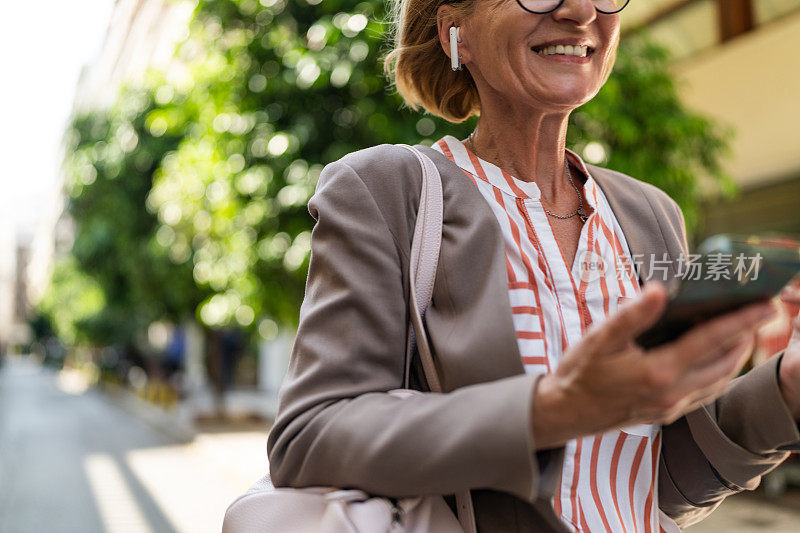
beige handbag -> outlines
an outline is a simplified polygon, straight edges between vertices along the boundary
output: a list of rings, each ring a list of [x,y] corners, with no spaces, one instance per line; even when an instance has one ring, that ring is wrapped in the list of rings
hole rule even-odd
[[[223,533],[373,533],[404,532],[441,533],[476,532],[472,501],[468,491],[456,495],[458,518],[457,520],[442,496],[425,496],[398,500],[370,495],[360,490],[341,490],[329,487],[314,487],[298,489],[273,487],[268,474],[228,507],[223,524]],[[415,330],[419,336],[417,345],[427,382],[432,392],[442,391],[422,321],[424,313],[431,301],[439,254],[442,230],[443,197],[441,180],[438,170],[429,158],[409,145],[398,145],[414,153],[421,164],[423,178],[419,209],[411,248],[409,280],[410,284],[411,326],[408,335],[409,347],[415,342]],[[410,361],[406,360],[405,389],[394,389],[388,393],[403,398],[422,392],[408,389]]]

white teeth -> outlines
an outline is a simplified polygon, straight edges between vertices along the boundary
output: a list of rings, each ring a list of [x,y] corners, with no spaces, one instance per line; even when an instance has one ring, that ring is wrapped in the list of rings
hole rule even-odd
[[[581,57],[586,57],[588,53],[588,46],[568,45],[552,45],[537,51],[541,55],[569,55]]]

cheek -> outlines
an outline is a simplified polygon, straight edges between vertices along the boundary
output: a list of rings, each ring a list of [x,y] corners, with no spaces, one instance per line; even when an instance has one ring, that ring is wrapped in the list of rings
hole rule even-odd
[[[616,45],[608,51],[603,59],[602,70],[602,80],[604,84],[610,75],[615,63],[618,49]]]
[[[522,92],[526,92],[533,87],[541,87],[544,81],[546,86],[547,72],[543,70],[542,61],[533,56],[533,52],[525,53],[528,51],[516,49],[507,59],[507,63],[503,66],[505,76],[509,81],[510,87]]]
[[[603,35],[605,36],[605,40],[609,43],[608,52],[605,59],[607,61],[609,69],[613,67],[613,64],[616,58],[618,48],[620,39],[620,28],[618,18],[616,23],[603,28]]]
[[[503,40],[493,40],[487,41],[482,45],[483,49],[481,55],[482,70],[490,76],[507,78],[509,75],[518,76],[528,60],[519,44],[505,39]]]

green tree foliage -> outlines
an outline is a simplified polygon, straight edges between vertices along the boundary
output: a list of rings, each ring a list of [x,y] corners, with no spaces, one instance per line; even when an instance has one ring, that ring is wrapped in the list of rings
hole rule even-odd
[[[80,269],[98,282],[105,294],[105,317],[135,316],[134,330],[157,318],[195,312],[205,326],[237,325],[271,338],[279,324],[296,325],[306,277],[313,221],[306,209],[323,165],[350,152],[379,143],[430,143],[448,133],[463,138],[475,126],[475,118],[459,126],[407,110],[383,77],[382,58],[385,52],[386,6],[381,0],[198,0],[188,36],[176,49],[175,61],[168,73],[151,75],[144,93],[126,92],[112,111],[75,120],[70,209],[79,230],[73,253]],[[664,50],[643,40],[622,44],[615,72],[597,98],[574,113],[567,144],[589,160],[627,173],[663,188],[682,205],[691,226],[695,216],[698,173],[702,173],[723,184],[728,183],[718,164],[728,138],[715,124],[686,110],[679,102]]]
[[[174,149],[182,135],[182,131],[157,131],[159,117],[164,113],[147,92],[129,90],[124,92],[117,105],[106,111],[98,111],[76,118],[68,135],[68,156],[65,163],[69,214],[75,223],[75,237],[70,259],[56,272],[44,305],[53,317],[59,332],[73,338],[103,344],[132,345],[152,321],[164,318],[178,320],[192,310],[200,302],[201,294],[191,277],[191,258],[188,245],[165,247],[168,230],[159,226],[157,218],[144,209],[146,197],[151,188],[153,172],[160,165],[165,154]],[[100,301],[102,305],[93,307],[87,303]]]
[[[49,288],[39,305],[41,316],[38,320],[43,320],[50,323],[55,331],[62,340],[70,344],[93,342],[86,334],[86,330],[83,326],[85,321],[98,314],[103,310],[105,304],[104,295],[101,287],[89,276],[80,269],[73,256],[67,256],[58,260],[54,266],[53,272]],[[44,331],[45,335],[50,332]]]
[[[198,110],[196,122],[187,127],[187,136],[159,169],[149,203],[168,227],[193,245],[195,281],[215,293],[200,307],[200,318],[208,325],[235,324],[250,328],[258,317],[269,316],[279,323],[296,324],[298,307],[303,295],[310,244],[311,219],[306,206],[323,165],[348,153],[380,142],[409,142],[425,136],[463,131],[440,121],[418,116],[402,108],[399,98],[385,87],[380,57],[383,35],[383,3],[328,1],[311,5],[307,2],[204,0],[199,3],[189,39],[177,51],[194,81],[186,93],[186,102]]]

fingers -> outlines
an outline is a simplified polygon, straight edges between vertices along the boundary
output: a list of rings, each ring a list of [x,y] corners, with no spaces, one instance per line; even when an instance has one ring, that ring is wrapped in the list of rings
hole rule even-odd
[[[739,310],[714,319],[704,324],[697,326],[673,342],[652,350],[657,355],[666,355],[691,366],[699,367],[714,361],[722,354],[726,352],[740,342],[740,335],[750,333],[762,323],[775,314],[776,310],[772,302],[751,305]]]
[[[800,305],[800,280],[784,288],[780,295],[780,300],[784,303],[792,305]],[[800,314],[797,314],[791,322],[792,332],[790,343],[794,343],[800,340]],[[790,316],[795,310],[789,310]]]
[[[800,314],[792,320],[792,334],[790,339],[790,343],[794,343],[800,340]]]
[[[744,365],[751,357],[755,341],[755,334],[744,334],[736,345],[715,361],[699,369],[694,370],[682,378],[678,384],[662,396],[660,422],[665,424],[669,424],[681,416],[715,400],[727,390],[732,379],[738,375]]]
[[[736,376],[751,357],[755,343],[755,333],[751,332],[740,335],[737,343],[716,360],[694,371],[687,376],[684,386],[695,391],[694,397],[708,401],[724,391],[731,379]]]
[[[692,404],[709,401],[723,393],[729,382],[741,369],[752,353],[754,342],[755,328],[775,312],[773,305],[760,303],[734,312],[694,328],[676,341],[650,351],[644,357],[649,363],[647,382],[659,399],[657,403],[666,419],[671,417],[670,413],[685,412]]]
[[[665,287],[662,283],[654,282],[648,282],[638,297],[620,307],[618,311],[612,315],[605,321],[594,326],[587,334],[592,344],[603,353],[613,353],[626,348],[637,335],[652,326],[664,312],[667,300],[667,292]]]
[[[780,294],[780,299],[786,302],[791,304],[800,305],[800,286],[796,285],[787,285]]]
[[[697,378],[707,380],[710,384],[694,392],[686,406],[678,409],[671,421],[704,405],[711,403],[727,391],[731,382],[740,372],[743,367],[751,357],[756,340],[754,335],[751,337],[747,337],[737,346],[727,354],[724,359],[726,363],[717,368],[715,372],[708,368],[705,376]]]

